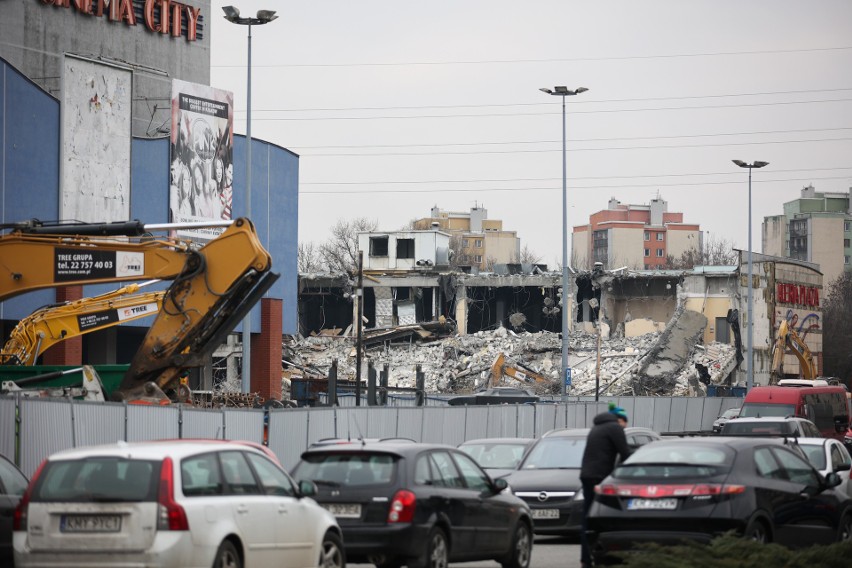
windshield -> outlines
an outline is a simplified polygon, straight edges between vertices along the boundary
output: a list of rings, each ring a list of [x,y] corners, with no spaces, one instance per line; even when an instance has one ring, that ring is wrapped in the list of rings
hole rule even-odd
[[[38,480],[32,499],[34,501],[86,502],[129,502],[156,501],[161,462],[123,459],[108,457],[97,457],[88,459],[74,460],[48,461]]]
[[[800,444],[799,447],[805,454],[808,460],[816,469],[821,470],[825,469],[827,464],[825,451],[822,445],[806,444]]]
[[[795,415],[795,405],[791,404],[749,403],[745,403],[740,412],[739,417],[770,417],[774,416],[783,417]]]
[[[364,453],[319,453],[306,455],[293,472],[294,476],[297,480],[312,480],[319,486],[337,487],[342,486],[385,485],[391,482],[395,469],[395,461],[393,456],[385,454]]]
[[[739,416],[740,410],[739,408],[735,408],[733,409],[729,409],[723,413],[722,418],[729,419],[735,418]]]
[[[521,465],[521,469],[547,469],[580,468],[586,444],[586,438],[560,437],[541,438],[535,445]]]
[[[735,453],[726,447],[692,445],[688,446],[682,444],[670,445],[656,443],[639,449],[614,471],[613,476],[622,479],[654,478],[661,477],[668,478],[707,477],[730,471]]]
[[[727,422],[722,429],[722,435],[743,435],[766,436],[791,436],[797,434],[795,424],[781,420],[776,422],[772,421],[752,421],[737,420]]]
[[[459,449],[471,456],[482,468],[515,469],[523,456],[526,445],[525,443],[479,443],[462,445]]]

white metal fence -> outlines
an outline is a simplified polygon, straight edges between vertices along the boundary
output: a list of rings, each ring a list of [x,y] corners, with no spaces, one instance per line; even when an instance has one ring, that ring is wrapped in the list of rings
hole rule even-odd
[[[46,456],[64,449],[123,441],[139,441],[168,438],[243,439],[268,444],[287,468],[293,467],[309,444],[323,438],[336,437],[405,437],[420,441],[457,445],[465,440],[490,437],[537,437],[555,427],[589,427],[595,415],[606,410],[609,400],[626,409],[632,425],[648,427],[660,432],[706,431],[723,411],[741,404],[742,398],[687,398],[619,397],[594,400],[576,399],[555,403],[455,407],[430,399],[425,406],[354,407],[350,406],[286,409],[198,409],[186,406],[150,406],[76,401],[63,399],[0,398],[0,452],[10,458],[29,476]]]

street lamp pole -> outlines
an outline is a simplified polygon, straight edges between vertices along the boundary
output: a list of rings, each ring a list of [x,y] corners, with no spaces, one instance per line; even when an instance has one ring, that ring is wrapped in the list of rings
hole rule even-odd
[[[761,168],[769,164],[768,162],[760,161],[756,161],[750,164],[740,160],[732,160],[737,166],[749,169],[748,194],[748,271],[747,294],[747,344],[746,391],[750,391],[753,385],[753,276],[752,241],[752,170],[756,168]]]
[[[252,25],[261,25],[269,23],[278,17],[273,10],[259,10],[256,17],[240,17],[239,9],[233,6],[226,6],[222,8],[225,14],[224,18],[230,22],[248,27],[247,96],[246,141],[246,197],[245,214],[246,218],[251,218],[251,149],[252,145],[251,130],[251,74],[252,70],[251,55],[251,31]],[[250,327],[251,317],[249,311],[243,321],[242,340],[242,369],[241,392],[246,393],[250,392],[251,376],[251,331]]]
[[[567,388],[570,382],[569,349],[569,313],[570,309],[569,298],[568,255],[567,249],[568,235],[567,208],[567,170],[566,129],[566,97],[575,95],[585,92],[588,88],[580,87],[572,91],[563,86],[557,86],[552,89],[548,88],[541,88],[540,91],[550,95],[562,97],[562,179],[563,183],[562,192],[562,350],[561,354],[562,360],[562,377],[560,392],[567,395]]]

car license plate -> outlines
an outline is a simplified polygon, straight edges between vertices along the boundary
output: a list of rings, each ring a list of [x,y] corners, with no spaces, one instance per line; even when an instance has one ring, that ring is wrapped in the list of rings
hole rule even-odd
[[[62,515],[60,525],[60,531],[66,533],[100,533],[119,532],[121,529],[121,515]]]
[[[341,518],[360,518],[361,514],[361,504],[324,504],[323,506],[336,517]]]
[[[534,519],[557,519],[560,517],[560,513],[558,509],[531,509],[532,517]]]
[[[673,510],[677,508],[677,498],[655,499],[647,499],[635,498],[627,501],[627,510]]]

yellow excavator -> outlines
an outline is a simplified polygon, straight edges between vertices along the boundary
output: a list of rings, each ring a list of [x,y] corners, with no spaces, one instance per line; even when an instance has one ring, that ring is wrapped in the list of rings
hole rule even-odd
[[[272,271],[272,259],[262,245],[250,220],[241,217],[233,222],[220,222],[214,226],[227,226],[221,234],[200,247],[188,240],[152,236],[152,231],[186,228],[171,224],[145,225],[138,221],[94,224],[80,223],[44,223],[37,221],[0,225],[0,229],[12,231],[0,235],[0,301],[25,292],[58,286],[108,283],[156,279],[173,281],[162,299],[161,307],[113,397],[118,400],[162,401],[168,399],[162,389],[178,389],[180,376],[190,367],[202,366],[216,348],[280,276]],[[214,224],[196,224],[200,227]]]
[[[803,380],[814,380],[817,376],[817,367],[810,349],[789,324],[787,320],[783,320],[780,324],[773,349],[770,383],[774,384],[785,377],[783,365],[785,355],[789,349],[799,362],[800,370]]]
[[[156,315],[161,308],[166,291],[146,292],[138,292],[141,288],[156,281],[141,284],[129,284],[119,289],[97,296],[44,307],[39,309],[20,321],[12,331],[8,340],[0,353],[0,364],[33,366],[43,353],[59,342],[142,318]]]
[[[559,383],[529,368],[518,362],[509,362],[503,352],[499,353],[491,367],[491,387],[501,386],[504,376],[508,376],[517,381],[535,384],[535,391],[544,392],[558,392]]]

